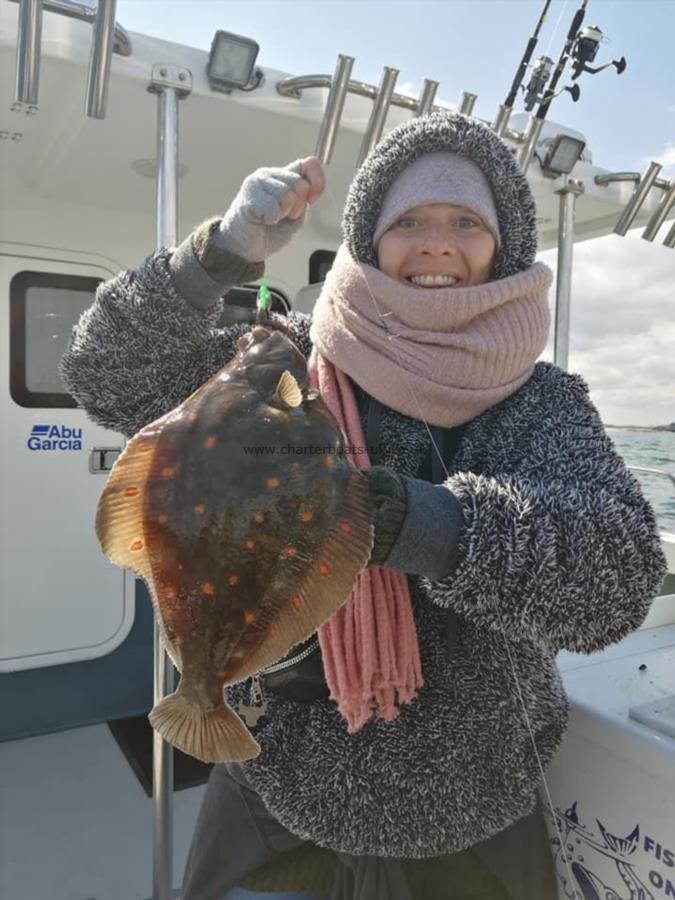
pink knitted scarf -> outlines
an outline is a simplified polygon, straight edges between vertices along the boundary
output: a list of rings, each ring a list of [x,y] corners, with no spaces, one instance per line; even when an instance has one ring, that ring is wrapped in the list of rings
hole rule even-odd
[[[553,277],[547,265],[538,262],[522,273],[472,287],[425,289],[399,282],[374,267],[355,262],[342,245],[315,306],[310,335],[316,350],[383,404],[409,416],[436,426],[451,427],[463,424],[510,396],[530,378],[537,358],[546,345],[550,319],[546,296]]]
[[[553,274],[540,262],[526,271],[502,280],[468,288],[420,289],[397,282],[377,269],[355,262],[342,246],[314,309],[310,336],[314,345],[309,363],[310,379],[341,426],[350,445],[366,446],[359,415],[346,372],[368,393],[398,412],[447,428],[464,423],[510,395],[530,377],[536,358],[545,346],[550,321],[546,296]],[[397,717],[400,704],[410,703],[423,683],[417,638],[406,575],[372,565],[361,572],[347,601],[318,632],[327,682],[350,733],[357,731],[374,715],[389,721]],[[352,457],[358,469],[371,466],[366,453]]]

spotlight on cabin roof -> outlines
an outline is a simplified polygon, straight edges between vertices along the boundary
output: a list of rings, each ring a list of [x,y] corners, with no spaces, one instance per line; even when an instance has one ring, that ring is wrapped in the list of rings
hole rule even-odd
[[[585,147],[585,141],[563,134],[559,134],[550,141],[545,154],[541,162],[542,168],[546,174],[556,176],[562,174],[566,175],[570,173],[581,156]]]
[[[211,46],[207,68],[207,75],[211,88],[218,91],[229,93],[235,89],[249,91],[253,90],[261,85],[264,76],[260,69],[254,69],[260,46],[252,39],[224,31],[218,30],[215,34]]]

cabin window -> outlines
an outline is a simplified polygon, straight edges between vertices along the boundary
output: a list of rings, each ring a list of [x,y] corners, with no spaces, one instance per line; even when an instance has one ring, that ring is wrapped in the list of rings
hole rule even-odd
[[[331,268],[337,252],[321,249],[315,251],[310,255],[309,262],[309,278],[308,283],[313,284],[325,281],[326,275]]]
[[[10,285],[10,393],[15,402],[24,407],[54,408],[75,408],[77,403],[66,390],[59,373],[59,364],[68,344],[72,329],[83,311],[92,304],[97,286],[103,279],[42,272],[23,271],[14,276]]]
[[[253,323],[256,315],[256,303],[258,291],[258,286],[252,285],[233,287],[224,297],[223,313],[218,322],[218,327],[224,327],[238,322]],[[280,290],[270,287],[271,303],[271,311],[287,316],[291,308],[291,304],[286,297]]]

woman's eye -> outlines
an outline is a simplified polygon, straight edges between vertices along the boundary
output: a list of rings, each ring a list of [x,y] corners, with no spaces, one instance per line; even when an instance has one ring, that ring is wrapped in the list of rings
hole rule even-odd
[[[456,225],[462,229],[467,230],[479,227],[477,222],[470,218],[466,217],[462,217],[456,220]]]
[[[400,228],[406,229],[413,228],[418,222],[413,218],[407,217],[399,220],[397,224]]]

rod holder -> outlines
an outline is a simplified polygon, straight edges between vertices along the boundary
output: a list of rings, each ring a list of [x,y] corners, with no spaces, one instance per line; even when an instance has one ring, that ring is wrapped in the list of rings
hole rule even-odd
[[[348,92],[351,73],[355,58],[340,54],[332,80],[329,92],[316,146],[315,154],[322,164],[326,165],[330,162],[345,101]]]
[[[623,236],[625,236],[644,201],[649,191],[653,185],[661,168],[661,164],[652,161],[644,175],[637,184],[629,201],[617,223],[614,229],[614,233]]]
[[[513,108],[503,104],[499,106],[492,128],[497,136],[503,136],[508,124]]]
[[[85,109],[87,116],[98,119],[105,119],[111,62],[115,31],[115,22],[116,0],[98,0],[94,22],[85,104]]]
[[[538,140],[544,125],[544,118],[540,119],[533,115],[530,120],[524,136],[524,142],[519,153],[518,160],[521,166],[523,173],[527,172]]]
[[[663,242],[665,246],[671,249],[675,248],[675,223],[674,223]]]
[[[42,19],[42,0],[20,0],[16,62],[16,79],[15,102],[23,107],[35,110],[38,104],[38,99]]]
[[[363,140],[357,165],[360,166],[366,157],[377,144],[383,131],[387,113],[390,105],[394,87],[399,73],[398,69],[384,66],[377,94]]]
[[[643,233],[642,238],[649,241],[653,241],[675,202],[675,178],[667,190],[663,193],[659,206],[651,216]]]
[[[432,111],[435,98],[439,86],[439,82],[429,79],[425,79],[423,83],[423,89],[419,99],[417,108],[413,117],[421,117],[427,115]]]
[[[470,117],[472,114],[475,103],[477,99],[477,95],[469,92],[463,91],[460,99],[459,112],[464,115]]]

